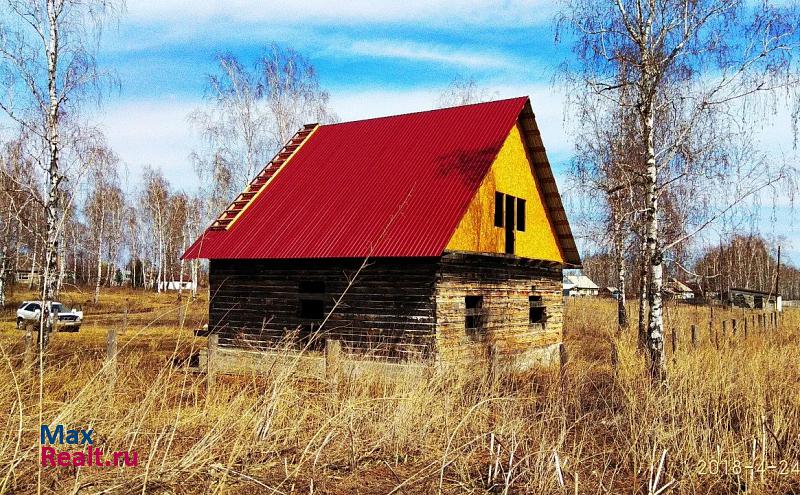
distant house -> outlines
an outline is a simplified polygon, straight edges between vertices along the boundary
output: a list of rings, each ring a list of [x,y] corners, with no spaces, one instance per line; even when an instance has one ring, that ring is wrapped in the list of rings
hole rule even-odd
[[[567,297],[596,297],[599,293],[599,287],[590,279],[586,276],[581,274],[582,275],[565,275],[563,281],[563,294]]]
[[[744,288],[731,288],[727,294],[724,294],[723,300],[727,302],[731,306],[749,309],[765,310],[770,311],[777,310],[782,311],[782,303],[781,296],[773,293]]]
[[[365,120],[324,125],[309,124],[300,130],[182,257],[209,259],[209,330],[217,334],[226,354],[244,349],[294,348],[320,350],[330,341],[338,341],[345,353],[396,360],[428,358],[440,361],[478,361],[486,358],[489,348],[518,368],[558,359],[562,332],[562,268],[579,268],[580,259],[528,97]]]
[[[695,298],[694,292],[690,287],[676,279],[672,278],[667,283],[664,290],[664,293],[666,297],[677,300],[691,300]]]
[[[16,270],[14,273],[14,278],[15,282],[23,284],[32,283],[38,286],[42,275],[41,273],[37,271],[32,273],[30,270]]]
[[[159,290],[166,291],[175,290],[173,291],[182,290],[192,290],[196,289],[195,283],[190,281],[165,281],[159,282],[158,286]]]
[[[604,298],[608,298],[617,299],[620,297],[620,292],[618,288],[611,286],[606,286],[608,287],[603,287],[599,289],[599,296]]]

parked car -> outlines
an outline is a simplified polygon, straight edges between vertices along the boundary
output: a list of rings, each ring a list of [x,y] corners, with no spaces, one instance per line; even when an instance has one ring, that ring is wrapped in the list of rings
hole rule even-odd
[[[57,330],[75,332],[79,331],[83,318],[83,311],[75,308],[67,310],[60,302],[52,301],[50,308],[50,322]],[[23,301],[18,308],[16,316],[17,327],[22,330],[28,322],[38,324],[40,320],[42,311],[41,301]]]

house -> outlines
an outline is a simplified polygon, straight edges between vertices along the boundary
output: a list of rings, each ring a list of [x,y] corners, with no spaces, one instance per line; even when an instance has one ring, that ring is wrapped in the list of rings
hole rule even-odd
[[[616,287],[610,286],[605,287],[600,287],[598,294],[600,297],[607,298],[618,299],[620,296],[620,291]]]
[[[668,298],[678,300],[693,300],[695,297],[695,293],[690,287],[676,279],[672,278],[665,284],[664,295]]]
[[[561,270],[581,263],[528,97],[329,125],[308,125],[301,129],[239,196],[182,256],[186,259],[208,258],[210,283],[209,328],[219,334],[220,347],[266,349],[280,345],[321,351],[328,339],[337,340],[349,356],[367,355],[388,360],[432,359],[445,362],[482,359],[490,352],[522,369],[543,361],[557,360],[562,334]]]
[[[39,271],[32,272],[27,269],[23,270],[14,270],[14,282],[22,284],[32,284],[38,286],[40,282],[42,275]]]
[[[771,311],[782,311],[782,300],[781,295],[777,295],[773,292],[768,292],[744,288],[731,288],[728,292],[724,294],[723,300],[727,302],[730,306],[751,309]]]
[[[173,280],[169,281],[162,281],[158,282],[158,290],[163,291],[174,291],[183,290],[190,291],[196,289],[196,284],[191,281],[186,281]]]
[[[563,295],[567,297],[596,297],[599,293],[599,287],[585,275],[579,274],[581,275],[565,275],[563,278]]]

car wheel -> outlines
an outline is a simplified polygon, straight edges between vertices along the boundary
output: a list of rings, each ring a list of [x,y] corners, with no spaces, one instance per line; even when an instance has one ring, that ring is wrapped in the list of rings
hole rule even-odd
[[[24,327],[24,322],[23,318],[18,317],[16,322],[18,330],[19,329],[23,329]]]

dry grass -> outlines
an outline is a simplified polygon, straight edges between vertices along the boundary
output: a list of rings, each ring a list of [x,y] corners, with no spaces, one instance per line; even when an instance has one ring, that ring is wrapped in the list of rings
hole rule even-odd
[[[390,381],[380,376],[345,377],[336,389],[292,375],[291,369],[276,370],[269,376],[223,377],[209,394],[203,376],[171,364],[206,344],[189,330],[203,317],[205,303],[189,306],[185,328],[179,328],[176,295],[109,293],[98,308],[85,307],[90,318],[98,318],[78,333],[53,336],[45,380],[44,422],[94,427],[97,445],[106,450],[138,450],[141,465],[134,468],[41,468],[41,491],[47,493],[485,493],[648,493],[664,450],[667,454],[655,490],[675,480],[664,493],[735,493],[774,494],[800,493],[800,467],[800,363],[800,313],[787,312],[780,335],[751,332],[747,343],[708,345],[707,325],[699,349],[670,356],[670,391],[652,389],[644,377],[644,365],[629,337],[615,339],[619,365],[615,374],[611,365],[614,308],[606,301],[576,301],[568,305],[566,343],[571,358],[562,382],[557,369],[503,379],[495,385],[472,373],[451,370],[418,380]],[[12,328],[9,312],[0,332],[0,409],[0,492],[35,493],[38,473],[38,376],[21,368],[21,332]],[[142,311],[130,312],[128,329],[120,338],[119,381],[110,388],[103,370],[104,327],[119,323],[126,296]],[[668,326],[687,330],[690,323],[708,324],[702,309],[674,307],[668,310]],[[787,460],[789,472],[734,472],[735,461],[748,465],[754,457],[776,466]],[[699,472],[703,461],[728,460],[728,468],[715,474]]]

